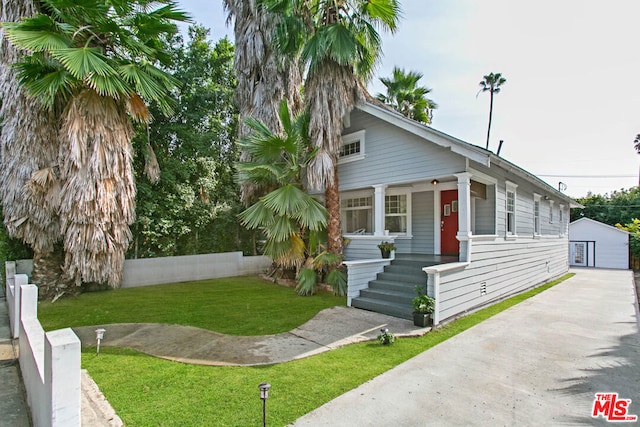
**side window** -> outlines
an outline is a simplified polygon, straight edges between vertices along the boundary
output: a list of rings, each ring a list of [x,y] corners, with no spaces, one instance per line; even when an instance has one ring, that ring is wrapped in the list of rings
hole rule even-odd
[[[540,222],[540,204],[541,196],[537,194],[534,194],[534,216],[533,214],[534,222],[534,235],[540,235],[541,233]]]
[[[516,235],[516,194],[517,184],[507,181],[506,184],[506,235]]]

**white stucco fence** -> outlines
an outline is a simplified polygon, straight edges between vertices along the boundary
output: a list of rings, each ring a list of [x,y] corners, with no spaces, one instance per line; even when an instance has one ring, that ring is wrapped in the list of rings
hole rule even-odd
[[[27,276],[23,274],[13,274],[16,265],[8,261],[7,266],[6,299],[8,306],[13,338],[19,337],[19,362],[34,427],[72,427],[81,425],[81,353],[80,340],[70,328],[53,331],[45,333],[37,317],[38,290],[36,285],[27,284]],[[18,332],[14,333],[14,325],[18,325]]]
[[[122,288],[128,288],[178,282],[202,280],[217,278],[256,275],[264,272],[271,266],[272,262],[271,258],[264,256],[245,256],[240,252],[229,252],[227,253],[219,253],[196,255],[153,258],[127,259],[124,263]],[[33,265],[31,260],[18,260],[14,265],[14,270],[31,276]]]
[[[265,271],[273,263],[269,257],[261,256],[243,256],[242,252],[231,252],[227,253],[221,253],[185,256],[138,259],[130,259],[125,261],[123,273],[122,288],[128,288],[178,282],[250,275],[256,275]]]

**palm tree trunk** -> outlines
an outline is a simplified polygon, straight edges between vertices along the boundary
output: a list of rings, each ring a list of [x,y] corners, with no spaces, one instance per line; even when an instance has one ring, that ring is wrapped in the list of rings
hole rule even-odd
[[[487,134],[486,147],[487,151],[489,149],[490,133],[492,121],[493,100],[493,91],[491,91],[490,94],[490,105],[489,118]]]
[[[333,183],[326,188],[325,193],[325,203],[328,214],[327,231],[327,250],[329,253],[342,254],[343,250],[343,243],[341,225],[340,207],[339,186],[337,168],[337,163],[334,169],[334,178]]]
[[[254,0],[224,0],[226,8],[235,19],[234,29],[235,37],[235,57],[234,66],[238,82],[235,93],[235,101],[239,110],[238,139],[249,134],[251,130],[244,123],[246,118],[252,117],[261,121],[276,134],[282,131],[277,112],[281,99],[287,99],[292,116],[297,114],[302,107],[300,88],[302,84],[302,76],[300,67],[297,61],[285,58],[273,47],[272,38],[279,18],[270,14]],[[241,186],[241,200],[248,205],[259,196],[260,190],[254,184],[247,182]],[[251,161],[250,155],[243,152],[240,157],[241,162]]]
[[[65,273],[78,284],[84,282],[106,283],[111,287],[120,287],[125,254],[132,237],[129,226],[135,220],[135,197],[136,191],[133,174],[131,141],[133,134],[133,129],[124,107],[109,97],[103,97],[88,89],[73,97],[66,109],[60,134],[62,143],[60,153],[62,176],[64,180],[61,196],[60,214],[65,235]]]
[[[52,251],[42,252],[34,250],[33,261],[33,271],[31,281],[38,285],[38,296],[41,300],[45,299],[49,300],[56,299],[63,295],[73,295],[78,293],[80,289],[64,279],[63,271],[62,267],[64,262],[64,251],[61,244],[56,244]]]
[[[56,288],[60,282],[60,268],[50,264],[60,259],[53,245],[61,240],[60,224],[58,215],[60,184],[57,172],[57,159],[59,143],[57,136],[57,122],[53,113],[44,109],[38,101],[28,96],[20,85],[10,65],[18,60],[21,54],[4,38],[0,28],[0,89],[2,128],[0,135],[0,194],[4,215],[4,222],[9,236],[19,238],[32,248],[37,258],[51,260],[46,262],[34,262],[33,281],[39,285],[42,295],[52,295],[57,293]],[[23,17],[35,15],[37,9],[34,1],[1,0],[0,21],[16,21]]]

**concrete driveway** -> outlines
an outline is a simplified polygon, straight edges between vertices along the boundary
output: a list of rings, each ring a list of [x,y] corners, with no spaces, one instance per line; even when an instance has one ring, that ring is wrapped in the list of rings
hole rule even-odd
[[[293,426],[497,426],[608,425],[602,416],[595,418],[591,416],[595,395],[599,392],[618,393],[619,399],[632,399],[626,415],[640,415],[640,344],[638,308],[631,271],[583,269],[575,269],[576,276],[468,330],[326,404],[296,421]]]

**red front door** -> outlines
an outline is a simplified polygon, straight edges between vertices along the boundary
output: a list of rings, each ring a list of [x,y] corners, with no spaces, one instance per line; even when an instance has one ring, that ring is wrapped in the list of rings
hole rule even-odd
[[[458,194],[457,190],[441,191],[441,254],[445,255],[459,255],[459,242],[456,238],[458,230]]]

